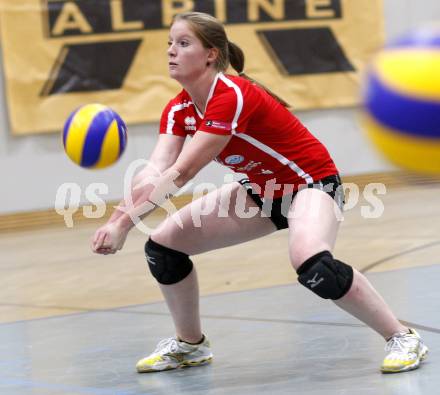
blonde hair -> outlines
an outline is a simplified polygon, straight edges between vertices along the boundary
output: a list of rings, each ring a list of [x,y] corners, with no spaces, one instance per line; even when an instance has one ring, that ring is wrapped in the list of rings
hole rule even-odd
[[[240,76],[263,88],[266,92],[279,102],[286,107],[290,107],[290,105],[280,97],[264,86],[244,73],[245,56],[241,48],[237,45],[229,41],[223,24],[216,18],[208,14],[199,12],[188,12],[179,14],[174,17],[173,23],[177,21],[186,21],[196,36],[202,43],[205,48],[215,48],[219,51],[215,66],[218,71],[225,72],[230,65]]]

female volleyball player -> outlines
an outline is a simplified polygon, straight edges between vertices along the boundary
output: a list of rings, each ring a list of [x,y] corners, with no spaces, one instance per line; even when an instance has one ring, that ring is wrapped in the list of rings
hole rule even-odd
[[[134,225],[132,219],[149,213],[190,180],[205,166],[214,159],[235,171],[248,174],[249,179],[228,184],[188,205],[169,217],[151,235],[145,246],[145,252],[152,275],[157,279],[174,321],[177,337],[162,340],[153,353],[137,363],[138,372],[148,372],[201,364],[211,360],[212,356],[208,340],[202,333],[199,312],[198,280],[190,256],[262,237],[280,229],[288,228],[289,256],[300,283],[322,298],[334,300],[336,304],[368,325],[387,340],[387,354],[380,369],[384,372],[400,372],[417,368],[428,352],[415,330],[403,326],[364,276],[350,266],[334,258],[332,252],[338,228],[338,212],[342,207],[343,199],[338,172],[326,149],[286,108],[286,103],[244,74],[244,54],[238,46],[228,41],[223,25],[216,19],[204,13],[184,13],[176,17],[170,30],[168,55],[170,76],[178,81],[184,89],[165,107],[160,124],[160,135],[148,166],[141,172],[132,191],[134,207],[115,211],[107,224],[97,230],[92,241],[93,252],[104,254],[114,253],[122,248],[128,232]],[[192,214],[206,205],[214,208],[211,213],[202,217],[200,224],[194,222]],[[238,72],[238,76],[224,74],[229,64]],[[237,210],[241,196],[244,200],[244,213]],[[191,142],[183,147],[187,135],[193,136]],[[159,177],[156,173],[156,168],[163,172]],[[260,215],[247,215],[253,212]]]

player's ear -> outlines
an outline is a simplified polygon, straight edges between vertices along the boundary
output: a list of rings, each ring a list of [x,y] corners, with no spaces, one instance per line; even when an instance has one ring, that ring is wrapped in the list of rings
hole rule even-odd
[[[219,51],[217,48],[209,48],[208,51],[209,51],[207,61],[207,65],[214,63],[215,63],[218,57]]]

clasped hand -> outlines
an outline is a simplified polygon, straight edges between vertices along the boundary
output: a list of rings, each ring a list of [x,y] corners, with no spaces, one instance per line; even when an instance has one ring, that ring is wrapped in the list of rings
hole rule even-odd
[[[118,222],[113,222],[111,223],[107,223],[103,226],[97,229],[92,239],[91,244],[92,251],[96,253],[105,255],[109,254],[113,254],[122,249],[129,231],[118,225]]]

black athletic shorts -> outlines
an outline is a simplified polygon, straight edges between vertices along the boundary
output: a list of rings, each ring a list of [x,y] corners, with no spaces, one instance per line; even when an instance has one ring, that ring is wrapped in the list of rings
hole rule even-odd
[[[287,217],[290,206],[298,191],[272,200],[264,199],[255,192],[249,179],[243,179],[238,182],[246,188],[248,194],[253,200],[269,217],[277,228],[279,230],[288,228],[288,224]],[[301,185],[300,190],[303,188],[314,188],[319,189],[325,192],[334,199],[339,208],[342,210],[345,202],[344,199],[344,192],[341,179],[339,175],[332,175],[319,180],[312,184],[307,184]]]

